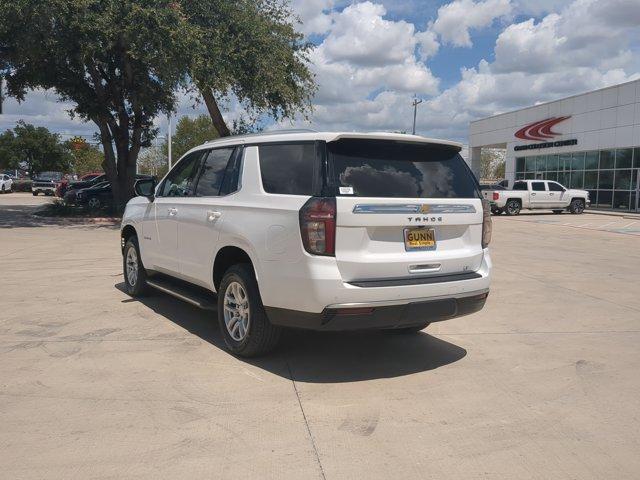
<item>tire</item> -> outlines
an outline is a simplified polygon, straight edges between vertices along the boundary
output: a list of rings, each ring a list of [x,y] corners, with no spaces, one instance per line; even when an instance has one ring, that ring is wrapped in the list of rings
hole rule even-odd
[[[4,194],[5,192],[5,187],[3,184],[1,188],[1,193]]]
[[[38,192],[37,191],[33,191],[32,194],[33,196],[37,196],[38,194]]]
[[[563,210],[553,210],[553,213],[556,214],[562,214],[563,212]]]
[[[385,329],[384,332],[390,334],[396,334],[401,335],[414,334],[418,333],[429,326],[431,322],[427,322],[420,325],[399,328],[393,329]]]
[[[519,214],[521,209],[521,204],[519,200],[511,199],[509,200],[508,200],[504,208],[506,215],[510,216],[514,216]]]
[[[246,263],[231,266],[224,274],[218,290],[218,321],[226,345],[233,354],[242,357],[253,357],[267,353],[275,349],[279,341],[281,333],[281,328],[271,324],[264,309],[252,266]]]
[[[585,203],[583,199],[573,199],[571,202],[569,207],[569,211],[573,214],[581,214],[584,212],[585,208]]]
[[[131,236],[125,245],[123,255],[123,272],[125,283],[126,292],[133,297],[141,296],[145,294],[148,288],[147,282],[147,273],[142,263],[138,244],[137,237]],[[135,275],[132,273],[135,269]]]
[[[494,215],[501,215],[504,211],[504,209],[496,207],[494,207],[491,209],[491,213]]]
[[[93,196],[88,199],[86,204],[87,204],[88,209],[93,211],[98,210],[101,206],[100,198]]]

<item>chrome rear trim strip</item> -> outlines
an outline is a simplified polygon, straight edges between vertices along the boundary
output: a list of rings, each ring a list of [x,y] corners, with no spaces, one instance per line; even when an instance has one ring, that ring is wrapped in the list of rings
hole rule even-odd
[[[476,209],[473,205],[465,204],[356,204],[353,209],[353,214],[393,214],[422,213],[427,214],[436,213],[441,214],[445,213],[449,214],[460,213],[476,213]]]

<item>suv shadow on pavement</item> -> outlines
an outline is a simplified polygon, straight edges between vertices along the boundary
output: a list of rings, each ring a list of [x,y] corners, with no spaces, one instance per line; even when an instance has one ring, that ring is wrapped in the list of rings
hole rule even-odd
[[[382,378],[392,378],[436,369],[465,358],[467,352],[464,348],[435,337],[424,332],[410,335],[399,335],[373,331],[347,332],[318,332],[298,330],[286,330],[281,344],[276,351],[263,357],[240,360],[291,380],[310,383],[332,383],[351,382]],[[161,316],[221,350],[226,351],[215,312],[202,310],[164,294],[152,292],[145,297],[127,299],[123,302],[140,302]],[[123,282],[114,285],[118,290],[125,291]]]

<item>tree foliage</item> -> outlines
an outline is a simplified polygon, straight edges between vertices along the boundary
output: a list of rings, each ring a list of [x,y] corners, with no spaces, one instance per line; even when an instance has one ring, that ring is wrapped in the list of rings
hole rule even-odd
[[[70,164],[70,153],[61,142],[59,136],[52,133],[45,127],[39,127],[20,121],[13,130],[8,130],[0,136],[0,163],[4,168],[17,169],[24,165],[32,176],[45,171],[64,171],[68,169]]]
[[[232,95],[244,106],[246,111],[255,118],[263,113],[275,119],[290,118],[299,113],[306,117],[311,109],[311,99],[316,89],[314,78],[308,67],[311,44],[305,41],[303,35],[296,31],[295,21],[287,3],[280,0],[182,0],[180,3],[187,21],[192,28],[193,42],[189,74],[202,95],[212,120],[221,137],[231,133],[220,112],[219,103]]]
[[[172,138],[172,158],[174,161],[178,159],[192,148],[219,137],[219,135],[210,118],[205,115],[201,115],[194,118],[186,116],[181,117],[177,123],[175,133]],[[168,149],[166,141],[163,146],[163,151],[168,157]]]
[[[501,149],[495,149],[483,148],[481,152],[481,159],[480,178],[484,180],[495,180],[504,178],[505,174],[505,151]]]
[[[96,146],[85,143],[79,145],[72,141],[67,141],[64,145],[70,153],[71,170],[80,176],[89,173],[101,171],[104,160],[104,155]]]
[[[62,100],[74,103],[71,114],[95,123],[99,130],[105,154],[104,169],[110,179],[116,201],[121,204],[132,196],[136,162],[140,149],[149,143],[155,134],[153,119],[161,112],[173,110],[175,103],[175,89],[185,78],[190,50],[188,30],[179,6],[169,0],[0,0],[0,74],[5,76],[8,94],[22,100],[28,90],[36,88],[54,89]]]
[[[175,110],[177,88],[184,88],[201,94],[216,129],[222,137],[230,133],[220,110],[230,98],[237,99],[251,117],[267,114],[277,119],[293,116],[297,112],[308,113],[315,88],[312,74],[307,67],[310,46],[296,30],[288,4],[278,0],[0,0],[0,76],[5,76],[8,94],[22,101],[27,91],[38,88],[54,90],[62,100],[74,104],[70,113],[97,125],[105,156],[103,167],[111,182],[116,204],[122,205],[132,196],[136,163],[141,149],[149,146],[156,133],[154,118],[161,113]]]

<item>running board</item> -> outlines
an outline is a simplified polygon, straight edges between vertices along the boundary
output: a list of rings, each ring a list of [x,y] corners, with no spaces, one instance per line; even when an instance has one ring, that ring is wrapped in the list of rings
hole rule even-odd
[[[158,290],[168,294],[197,307],[206,310],[217,311],[217,303],[214,294],[208,292],[204,289],[187,284],[179,280],[175,280],[164,276],[155,275],[147,280],[147,284],[152,287]]]

